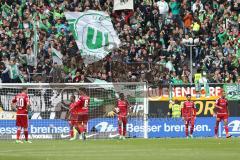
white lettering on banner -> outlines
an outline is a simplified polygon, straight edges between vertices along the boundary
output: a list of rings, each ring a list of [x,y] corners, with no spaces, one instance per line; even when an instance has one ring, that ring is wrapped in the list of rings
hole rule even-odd
[[[185,97],[187,93],[188,94],[192,94],[192,96],[196,96],[195,87],[173,87],[172,89],[172,93],[173,97]],[[165,97],[169,97],[169,88],[165,87],[163,88],[149,88],[148,93],[149,93],[148,95],[149,97],[160,96]],[[219,96],[221,92],[222,88],[220,87],[209,87],[210,95],[211,96]],[[204,87],[200,88],[203,90],[204,90]]]
[[[98,124],[94,127],[100,132],[113,132],[117,131],[117,127],[114,127],[113,124],[110,124],[109,126],[108,122],[102,122]]]
[[[184,132],[185,128],[185,125],[170,125],[166,123],[164,123],[162,127],[162,125],[156,125],[148,126],[148,132],[162,132],[160,131],[167,132]],[[114,125],[107,122],[101,122],[94,127],[100,132],[113,132],[117,131],[117,127],[114,127]],[[130,123],[128,124],[127,125],[127,131],[129,132],[133,132],[137,133],[140,132],[144,132],[144,126],[142,125],[135,125]],[[210,132],[211,130],[209,126],[205,124],[201,124],[203,125],[195,125],[194,130],[194,131],[201,132]]]
[[[140,132],[144,132],[144,126],[143,125],[139,126],[139,125],[128,124],[127,127],[127,131],[130,132],[136,132],[136,133]],[[160,125],[154,125],[152,126],[148,126],[148,132],[159,132],[161,130],[162,126]]]
[[[69,133],[69,127],[56,127],[52,126],[46,127],[36,127],[32,125],[30,125],[30,130],[29,128],[30,133],[35,134],[43,133],[46,134],[64,133]],[[17,128],[16,127],[0,127],[0,135],[3,134],[15,134],[17,130]]]
[[[0,135],[7,134],[15,134],[17,130],[17,127],[0,127]]]
[[[164,132],[183,132],[185,129],[185,125],[169,125],[165,123],[164,126]],[[200,131],[205,131],[210,132],[211,130],[208,125],[195,125],[194,130],[195,131],[202,132]]]
[[[29,134],[28,138],[31,139],[53,139],[53,136],[50,134]],[[16,135],[12,135],[12,139],[16,139]],[[25,138],[24,135],[21,135],[21,139],[24,139]]]
[[[52,126],[46,127],[34,127],[32,124],[30,127],[30,133],[34,134],[35,133],[68,133],[69,131],[69,127],[56,127]]]
[[[141,105],[137,104],[135,104],[133,107],[133,113],[138,113],[142,111],[144,111],[144,105],[139,104]]]
[[[240,134],[240,121],[238,120],[235,120],[231,121],[228,125],[229,129],[229,133],[232,134]],[[226,134],[225,129],[224,129],[222,133],[225,134]]]

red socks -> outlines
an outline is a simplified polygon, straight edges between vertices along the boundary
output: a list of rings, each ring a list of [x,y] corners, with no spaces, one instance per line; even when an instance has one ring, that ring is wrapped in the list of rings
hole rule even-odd
[[[191,125],[190,132],[191,136],[193,133],[194,129],[194,125]]]
[[[28,140],[28,131],[24,131],[25,139],[27,142]]]
[[[82,127],[79,127],[79,129],[81,133],[85,132],[85,130],[84,126],[80,126]]]
[[[20,138],[21,130],[17,130],[17,135],[16,133],[17,139],[18,141]]]
[[[69,133],[71,138],[74,136],[74,133],[72,128]]]
[[[185,125],[185,132],[187,138],[188,136],[188,125]]]
[[[16,135],[17,136],[16,139],[19,140],[20,140],[21,130],[22,129],[18,129]],[[24,131],[25,139],[27,142],[28,140],[28,131]]]
[[[225,129],[226,135],[230,134],[229,133],[229,129],[227,125],[226,124]]]
[[[119,135],[126,136],[126,126],[123,126],[123,129],[122,126],[123,125],[119,125],[118,127]]]

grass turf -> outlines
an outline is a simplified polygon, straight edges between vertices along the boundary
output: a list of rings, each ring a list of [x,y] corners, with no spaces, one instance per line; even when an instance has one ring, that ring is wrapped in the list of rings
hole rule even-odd
[[[79,160],[77,159],[86,160],[160,160],[158,159],[167,160],[217,160],[236,159],[240,159],[239,149],[240,147],[240,138],[224,139],[219,139],[207,138],[205,139],[129,139],[121,141],[119,140],[89,140],[85,142],[81,141],[53,140],[36,140],[31,144],[17,144],[12,141],[0,141],[0,160]]]

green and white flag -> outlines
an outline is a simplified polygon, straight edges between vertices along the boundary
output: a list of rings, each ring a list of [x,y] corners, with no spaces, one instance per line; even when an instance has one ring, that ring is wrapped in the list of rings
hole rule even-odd
[[[61,52],[52,47],[52,49],[51,47],[52,55],[53,63],[57,63],[59,65],[63,65],[62,58],[64,56],[60,53]]]
[[[101,11],[89,10],[90,11],[82,12],[64,12],[65,16],[68,21],[69,25],[77,44],[80,51],[81,55],[84,59],[84,64],[89,64],[100,60],[104,58],[112,49],[117,48],[119,47],[120,43],[120,41],[118,37],[116,32],[113,27],[110,16],[106,13]]]

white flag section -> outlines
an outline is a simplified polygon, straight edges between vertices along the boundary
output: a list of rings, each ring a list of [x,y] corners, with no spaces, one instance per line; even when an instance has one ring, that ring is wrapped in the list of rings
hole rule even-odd
[[[114,10],[122,10],[129,9],[133,10],[134,8],[133,0],[114,0]]]
[[[114,29],[112,24],[111,19],[107,13],[100,11],[90,10],[86,12],[66,12],[64,13],[67,20],[68,20],[69,24],[74,36],[82,57],[83,57],[84,61],[85,64],[89,64],[100,60],[104,58],[112,49],[117,48],[119,47],[120,43],[120,41]]]
[[[95,84],[99,87],[103,88],[107,90],[114,90],[114,86],[113,83],[105,81],[106,80],[102,80],[94,78],[87,77],[87,78],[91,83]]]
[[[57,63],[59,65],[63,65],[62,60],[63,55],[59,52],[61,51],[56,50],[55,48],[51,48],[52,53],[53,63]]]

